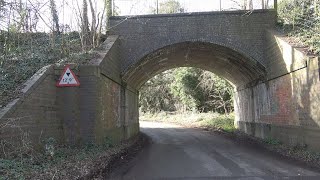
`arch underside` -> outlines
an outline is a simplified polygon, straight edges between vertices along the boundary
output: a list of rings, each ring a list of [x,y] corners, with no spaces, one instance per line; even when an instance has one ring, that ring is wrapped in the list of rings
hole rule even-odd
[[[132,87],[138,89],[147,81],[156,75],[168,69],[179,67],[196,67],[213,72],[219,76],[224,78],[233,84],[237,87],[242,87],[247,85],[252,82],[256,82],[265,78],[265,68],[258,62],[229,48],[211,43],[197,42],[185,42],[164,47],[153,52],[144,57],[137,63],[123,73],[122,80]]]

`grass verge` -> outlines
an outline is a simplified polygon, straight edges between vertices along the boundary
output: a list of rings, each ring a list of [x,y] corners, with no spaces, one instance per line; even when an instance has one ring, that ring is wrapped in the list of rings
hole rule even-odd
[[[223,114],[213,113],[195,113],[189,112],[181,114],[174,113],[170,113],[162,112],[164,113],[152,114],[144,114],[140,116],[140,120],[145,121],[154,121],[172,123],[178,124],[189,127],[194,127],[210,129],[217,129],[222,130],[228,132],[232,132],[236,130],[234,126],[234,114],[222,115]]]

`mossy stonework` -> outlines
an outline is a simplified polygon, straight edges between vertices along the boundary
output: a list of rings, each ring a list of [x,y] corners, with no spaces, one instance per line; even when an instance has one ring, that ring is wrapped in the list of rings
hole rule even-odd
[[[72,65],[71,68],[79,78],[81,85],[77,87],[59,88],[54,85],[63,71],[64,65],[52,65],[40,71],[27,83],[20,98],[7,105],[0,113],[1,124],[8,124],[0,130],[1,139],[19,138],[25,132],[30,133],[31,140],[35,143],[46,137],[52,137],[66,144],[101,143],[107,141],[118,142],[136,135],[139,131],[138,91],[141,85],[158,73],[174,67],[191,66],[202,68],[213,72],[231,82],[235,87],[235,105],[236,125],[240,130],[257,137],[268,139],[272,138],[291,145],[302,145],[314,150],[320,150],[320,144],[317,140],[320,135],[320,111],[318,107],[320,103],[319,58],[305,53],[303,47],[296,47],[288,43],[285,38],[275,32],[276,13],[272,10],[258,10],[249,14],[244,11],[163,15],[136,16],[131,18],[121,17],[114,17],[110,19],[111,28],[107,39],[96,52],[100,55],[85,65]]]

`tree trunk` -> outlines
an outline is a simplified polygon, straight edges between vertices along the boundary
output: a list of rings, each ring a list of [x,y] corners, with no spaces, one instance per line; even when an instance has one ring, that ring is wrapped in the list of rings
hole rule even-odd
[[[96,15],[95,10],[92,3],[92,0],[89,0],[89,3],[91,11],[92,18],[91,27],[91,43],[93,48],[95,48],[96,40],[96,36],[97,38],[96,33],[97,29],[96,28]]]
[[[83,51],[87,51],[91,49],[90,38],[89,25],[88,20],[88,16],[87,1],[85,0],[83,0],[83,8],[81,28],[82,36],[82,47]]]
[[[112,15],[112,0],[105,0],[106,4],[105,2],[106,10],[106,31],[108,31],[110,25],[109,20],[109,19]]]
[[[54,0],[50,0],[50,8],[52,17],[53,27],[52,29],[56,30],[55,31],[55,33],[60,34],[59,21],[59,19],[57,11],[56,5]]]
[[[97,42],[96,46],[98,47],[100,45],[102,30],[102,22],[105,14],[105,10],[106,8],[105,6],[101,15],[100,20],[98,18],[98,24],[99,30],[97,34],[97,41],[95,42]]]
[[[248,6],[248,0],[243,0],[243,5],[242,9],[245,10],[247,10]]]
[[[252,0],[249,0],[249,10],[252,10],[253,8],[253,4]]]

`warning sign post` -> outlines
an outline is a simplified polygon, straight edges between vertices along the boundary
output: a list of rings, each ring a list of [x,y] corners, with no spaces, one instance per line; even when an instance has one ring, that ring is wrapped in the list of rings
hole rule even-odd
[[[67,87],[80,86],[80,83],[77,77],[70,68],[70,65],[66,65],[66,66],[59,80],[56,85],[58,87]]]

